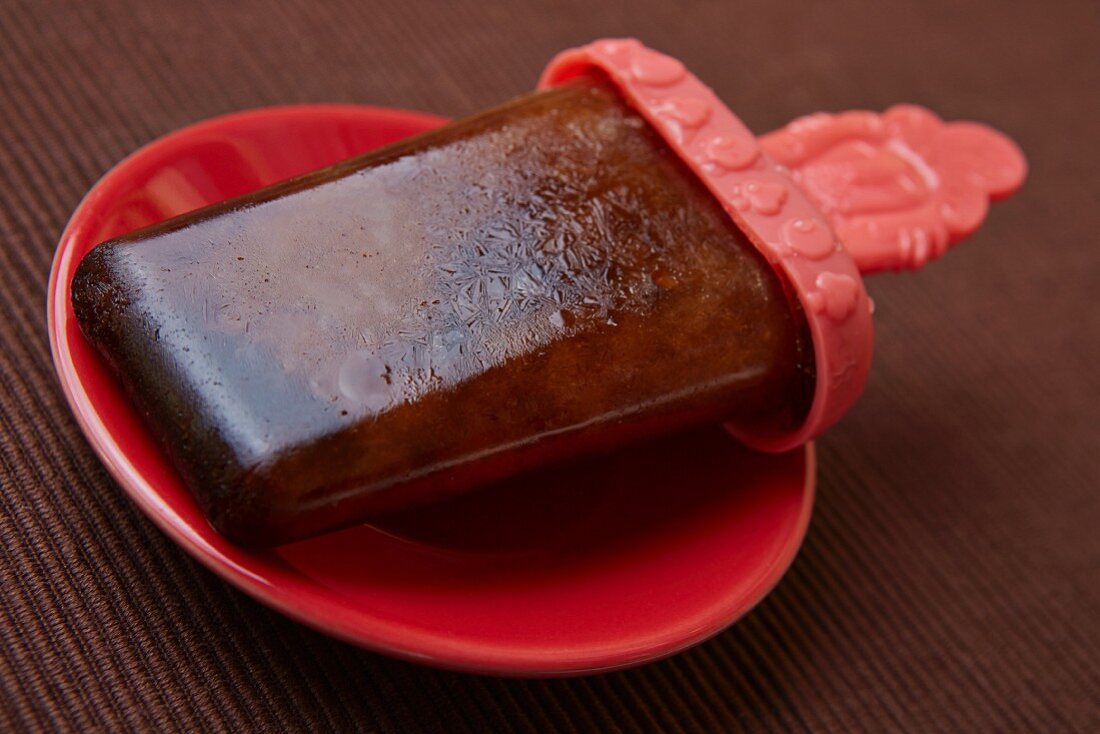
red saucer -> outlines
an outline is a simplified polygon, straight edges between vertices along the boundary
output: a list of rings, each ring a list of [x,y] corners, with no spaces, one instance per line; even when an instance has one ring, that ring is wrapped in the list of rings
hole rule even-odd
[[[558,676],[626,667],[665,656],[707,639],[746,613],[772,589],[791,563],[806,531],[813,500],[813,447],[781,455],[750,454],[716,427],[636,446],[608,457],[527,477],[446,504],[268,551],[238,549],[212,530],[73,319],[68,286],[78,261],[96,243],[131,230],[271,183],[443,124],[444,119],[419,113],[366,107],[328,105],[274,108],[231,115],[194,125],[155,141],[117,165],[86,195],[62,236],[49,284],[48,315],[53,358],[67,399],[89,441],[119,484],[151,519],[190,554],[235,586],[296,620],[357,645],[416,662],[478,673],[531,676]]]

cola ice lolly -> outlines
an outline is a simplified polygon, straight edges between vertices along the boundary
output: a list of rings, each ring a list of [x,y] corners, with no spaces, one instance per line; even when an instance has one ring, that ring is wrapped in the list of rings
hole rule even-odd
[[[858,395],[870,361],[870,308],[858,271],[918,265],[979,225],[989,197],[1009,194],[1023,179],[1023,158],[1004,136],[972,123],[945,124],[919,108],[807,118],[758,141],[682,64],[629,40],[605,40],[562,54],[548,68],[541,91],[422,136],[102,244],[83,260],[71,285],[74,309],[82,330],[110,364],[215,527],[237,542],[264,545],[290,541],[556,461],[683,425],[723,420],[750,445],[777,451],[798,445],[833,423]]]
[[[283,539],[403,502],[418,493],[454,490],[595,444],[611,445],[640,430],[639,419],[661,426],[736,416],[794,426],[808,404],[808,342],[797,306],[771,268],[704,188],[607,84],[578,80],[352,162],[102,246],[84,260],[75,281],[74,304],[86,332],[118,369],[219,528],[234,538],[258,543]]]

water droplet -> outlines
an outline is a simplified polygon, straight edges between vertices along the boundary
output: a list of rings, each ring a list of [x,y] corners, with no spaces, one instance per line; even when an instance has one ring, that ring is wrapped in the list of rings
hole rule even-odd
[[[686,74],[686,70],[683,64],[678,60],[647,49],[638,51],[630,67],[632,75],[638,82],[652,86],[668,86],[681,80]]]
[[[717,136],[708,143],[705,150],[705,155],[709,160],[725,169],[733,171],[742,170],[752,165],[760,155],[760,150],[755,140],[745,136],[733,134],[729,135]]]
[[[369,409],[379,410],[387,406],[390,401],[391,393],[390,387],[391,381],[389,366],[370,351],[360,351],[349,354],[338,370],[338,388],[345,397]]]
[[[744,192],[755,210],[765,215],[775,215],[781,211],[788,197],[787,189],[779,183],[768,181],[752,181],[745,185]]]
[[[574,325],[576,321],[575,315],[570,311],[566,309],[561,309],[550,314],[549,319],[552,325],[560,329],[567,329]]]
[[[781,231],[784,244],[792,251],[805,257],[816,260],[822,259],[835,251],[835,243],[831,232],[827,226],[810,218],[793,218],[784,224]]]
[[[680,284],[678,280],[673,274],[661,269],[657,269],[651,274],[651,278],[654,284],[663,289],[670,289],[675,287]]]

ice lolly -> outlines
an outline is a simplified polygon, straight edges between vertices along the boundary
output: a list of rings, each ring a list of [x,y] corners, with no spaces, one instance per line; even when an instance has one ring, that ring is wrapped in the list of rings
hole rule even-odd
[[[214,526],[236,542],[260,546],[288,542],[557,461],[693,423],[725,421],[750,443],[777,450],[798,444],[836,419],[857,395],[870,359],[870,311],[856,265],[832,233],[842,225],[886,266],[878,241],[903,229],[882,224],[882,209],[826,201],[838,186],[807,157],[807,142],[851,159],[826,133],[838,126],[805,124],[771,139],[772,154],[728,120],[681,64],[630,41],[604,41],[564,55],[551,68],[541,91],[422,136],[102,244],[84,258],[72,283],[73,307],[81,328],[116,373]],[[905,200],[907,223],[923,200]],[[940,250],[961,233],[944,231]],[[921,256],[937,254],[933,237]],[[716,124],[722,134],[699,137]]]

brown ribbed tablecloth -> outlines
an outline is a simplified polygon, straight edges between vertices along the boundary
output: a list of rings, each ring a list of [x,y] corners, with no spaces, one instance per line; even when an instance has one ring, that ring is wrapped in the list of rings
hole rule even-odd
[[[0,1],[0,729],[151,730],[531,731],[535,730],[1100,731],[1100,307],[1100,112],[1100,6],[1095,2],[854,2],[560,3],[264,0],[174,2],[170,0]],[[604,35],[633,35],[682,59],[760,132],[808,111],[922,102],[948,117],[985,119],[1019,139],[1033,168],[1022,194],[995,208],[987,225],[973,240],[918,275],[877,277],[869,285],[878,307],[876,361],[863,401],[819,443],[819,493],[814,520],[801,555],[775,593],[736,626],[695,650],[637,670],[572,680],[516,681],[445,673],[366,653],[303,628],[238,593],[186,556],[140,515],[98,463],[61,398],[49,356],[44,304],[49,265],[60,231],[82,194],[114,162],[150,139],[205,117],[250,107],[312,101],[362,102],[462,115],[528,90],[556,50]]]

